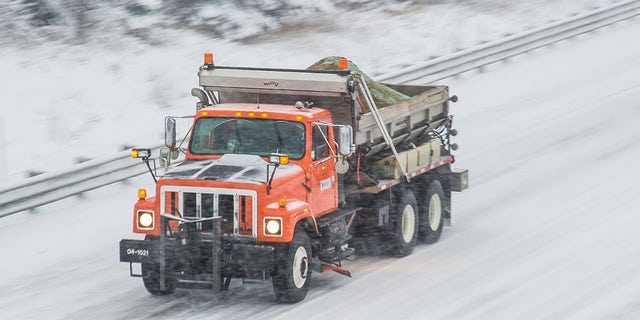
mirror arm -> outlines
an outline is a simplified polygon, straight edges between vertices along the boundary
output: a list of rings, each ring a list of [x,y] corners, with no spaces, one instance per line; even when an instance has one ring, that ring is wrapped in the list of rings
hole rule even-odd
[[[155,176],[154,172],[149,163],[150,161],[150,159],[148,158],[142,158],[143,161],[146,165],[155,183],[159,182],[157,180],[156,174]],[[154,161],[154,169],[155,167],[155,159]]]

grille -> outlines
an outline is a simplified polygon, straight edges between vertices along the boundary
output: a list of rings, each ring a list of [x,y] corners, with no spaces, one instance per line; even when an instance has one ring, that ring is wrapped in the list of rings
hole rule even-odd
[[[226,235],[257,237],[257,195],[255,191],[247,190],[175,186],[161,186],[162,214],[179,215],[186,218],[201,218],[222,217],[222,232]],[[210,231],[212,227],[212,221],[196,222],[196,229],[202,231]]]

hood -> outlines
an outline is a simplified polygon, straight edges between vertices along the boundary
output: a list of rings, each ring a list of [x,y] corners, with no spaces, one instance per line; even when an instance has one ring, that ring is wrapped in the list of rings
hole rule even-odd
[[[267,182],[267,168],[268,162],[256,155],[226,154],[216,160],[193,160],[185,161],[168,171],[162,178],[167,179],[202,180],[211,180],[229,182],[237,182],[261,184]],[[275,177],[282,177],[298,173],[302,171],[297,165],[288,164],[290,165],[280,165],[276,171]],[[274,167],[270,165],[269,173],[273,172]]]

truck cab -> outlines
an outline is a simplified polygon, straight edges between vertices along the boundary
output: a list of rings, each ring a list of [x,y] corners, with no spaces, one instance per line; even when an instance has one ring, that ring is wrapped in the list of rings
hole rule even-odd
[[[288,165],[297,166],[304,171],[303,181],[272,197],[284,197],[291,200],[300,200],[308,202],[314,217],[337,209],[337,176],[333,165],[336,155],[336,146],[330,147],[331,141],[334,141],[333,130],[329,130],[331,122],[331,114],[324,108],[298,108],[293,105],[222,104],[200,110],[196,115],[194,127],[186,155],[186,160],[207,159],[216,159],[226,154],[257,155],[267,162],[271,154],[279,154],[288,159]],[[280,188],[280,181],[275,182]],[[292,184],[291,180],[286,184]]]
[[[331,114],[323,108],[298,108],[293,105],[221,104],[198,110],[195,116],[184,161],[170,170],[158,180],[156,195],[163,195],[167,186],[200,187],[236,190],[253,190],[256,196],[255,201],[261,204],[260,209],[248,210],[256,214],[247,214],[247,203],[234,205],[242,217],[231,217],[223,220],[223,230],[233,231],[223,235],[234,236],[250,235],[258,242],[291,242],[296,221],[306,218],[315,219],[338,208],[338,178],[335,167],[337,149],[334,140],[334,133],[331,127]],[[169,215],[180,212],[193,218],[212,218],[217,210],[203,210],[196,205],[195,210],[183,212],[179,210],[158,210],[160,215]],[[265,220],[276,219],[282,222],[281,230],[274,235],[265,230]],[[288,211],[289,206],[301,212],[295,213]],[[148,234],[160,234],[159,230],[153,229]],[[138,202],[137,206],[149,206]],[[135,228],[133,232],[145,232]],[[228,223],[234,226],[224,227]],[[270,217],[265,212],[272,212]]]

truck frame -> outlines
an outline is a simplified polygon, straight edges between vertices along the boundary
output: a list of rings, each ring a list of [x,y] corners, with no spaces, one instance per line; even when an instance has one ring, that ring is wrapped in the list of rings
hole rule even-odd
[[[175,117],[166,117],[165,147],[161,149],[159,159],[165,172],[157,178],[155,196],[147,197],[146,190],[141,190],[133,212],[133,232],[145,235],[144,240],[124,239],[120,241],[120,261],[130,263],[130,275],[142,277],[145,288],[153,295],[170,294],[177,288],[207,288],[217,292],[228,288],[232,278],[272,280],[275,296],[279,302],[293,303],[303,300],[307,293],[313,272],[334,271],[351,277],[341,262],[356,257],[356,252],[372,246],[389,255],[401,257],[411,254],[417,242],[436,243],[440,237],[443,226],[451,224],[451,193],[468,188],[468,170],[451,168],[455,160],[452,152],[458,146],[450,141],[458,132],[452,128],[453,117],[449,113],[449,103],[458,99],[450,94],[447,86],[382,84],[410,98],[385,106],[378,106],[366,77],[342,58],[338,61],[339,69],[330,71],[233,67],[216,66],[211,55],[205,54],[205,61],[198,73],[200,87],[191,90],[198,99],[193,124],[188,134],[189,144],[184,150],[177,146]],[[132,153],[150,165],[151,149],[134,149]],[[184,161],[172,164],[180,150],[184,153]],[[135,273],[133,265],[140,263],[140,271]]]

